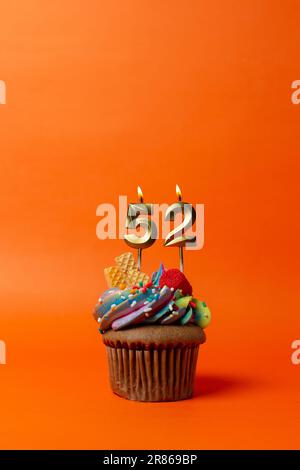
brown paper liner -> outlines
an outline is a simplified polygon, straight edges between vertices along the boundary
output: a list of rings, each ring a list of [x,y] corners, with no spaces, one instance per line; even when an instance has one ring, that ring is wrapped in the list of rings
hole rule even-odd
[[[113,392],[120,396],[131,400],[155,402],[156,401],[173,401],[186,399],[192,397],[194,384],[199,345],[193,345],[181,348],[139,350],[124,348],[115,348],[106,346],[109,365],[110,381]]]

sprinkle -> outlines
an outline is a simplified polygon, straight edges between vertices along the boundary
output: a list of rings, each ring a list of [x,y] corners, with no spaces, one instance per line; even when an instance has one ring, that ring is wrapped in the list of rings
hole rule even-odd
[[[142,293],[146,293],[147,291],[147,287],[143,287],[142,289]]]
[[[134,289],[139,289],[139,286],[137,285],[135,285],[131,288]]]
[[[131,303],[131,307],[134,307],[135,306],[137,302],[135,301],[134,301]]]
[[[139,283],[140,288],[141,287],[143,287],[143,282],[141,280]]]
[[[152,311],[152,309],[153,308],[149,307],[145,309],[144,308],[144,313],[146,313]]]
[[[113,304],[112,306],[111,304],[111,311],[115,310],[117,306],[115,305],[117,304]]]
[[[130,299],[134,298],[133,297],[133,294],[129,294],[128,297]]]
[[[98,300],[98,301],[101,305],[102,302],[102,300],[101,296]]]
[[[147,305],[149,302],[147,299],[144,303],[144,305]]]
[[[97,321],[98,321],[99,324],[101,321],[101,317],[99,317]]]
[[[170,311],[173,311],[173,307],[171,303],[168,307]]]
[[[136,294],[136,290],[134,287],[130,292],[130,294]]]
[[[154,289],[152,289],[152,293],[155,294],[156,290]]]
[[[169,289],[173,292],[174,291],[174,287],[172,287]]]
[[[126,297],[122,295],[121,298],[121,299],[125,300],[126,298]]]
[[[112,290],[111,289],[108,293],[109,294],[111,294],[115,291]]]
[[[189,305],[193,308],[196,308],[196,306],[195,302],[191,301],[190,301]]]
[[[150,282],[149,282],[144,286],[147,288],[152,286],[153,284],[151,280]]]

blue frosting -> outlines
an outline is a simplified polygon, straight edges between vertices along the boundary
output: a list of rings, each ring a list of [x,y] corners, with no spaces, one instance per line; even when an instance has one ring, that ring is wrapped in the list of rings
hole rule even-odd
[[[154,272],[152,276],[152,281],[153,285],[158,286],[159,284],[160,279],[164,271],[164,265],[161,263],[159,268],[158,271]]]

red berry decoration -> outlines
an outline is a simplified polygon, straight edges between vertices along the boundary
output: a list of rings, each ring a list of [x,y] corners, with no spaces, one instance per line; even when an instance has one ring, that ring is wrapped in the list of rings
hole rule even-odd
[[[184,296],[185,295],[192,295],[192,287],[191,285],[183,273],[178,269],[168,269],[170,270],[165,270],[162,274],[159,281],[159,285],[161,288],[165,285],[170,288],[173,286],[174,290],[181,289]]]

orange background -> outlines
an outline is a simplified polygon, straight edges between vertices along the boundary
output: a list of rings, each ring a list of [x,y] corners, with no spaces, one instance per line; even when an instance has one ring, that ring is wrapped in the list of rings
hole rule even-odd
[[[7,344],[7,365],[0,367],[0,448],[299,448],[299,389],[300,367],[291,365],[291,342],[300,337],[298,268],[299,215],[295,205],[299,196],[299,137],[300,107],[291,103],[291,83],[299,77],[300,4],[297,0],[196,1],[128,0],[55,0],[51,2],[15,0],[1,3],[0,54],[0,78],[7,83],[7,105],[0,107],[0,169],[1,219],[0,242],[0,338]],[[102,202],[117,203],[118,194],[127,194],[130,200],[136,200],[136,185],[141,184],[147,202],[173,202],[175,183],[179,183],[186,201],[205,204],[205,248],[185,255],[186,271],[196,294],[208,302],[214,316],[206,344],[201,348],[195,399],[167,404],[142,404],[119,399],[110,392],[104,347],[90,312],[105,285],[103,271],[126,247],[123,241],[101,241],[96,238],[96,206]],[[178,266],[178,250],[164,249],[159,241],[143,257],[143,269],[151,273],[162,259],[167,266]]]

